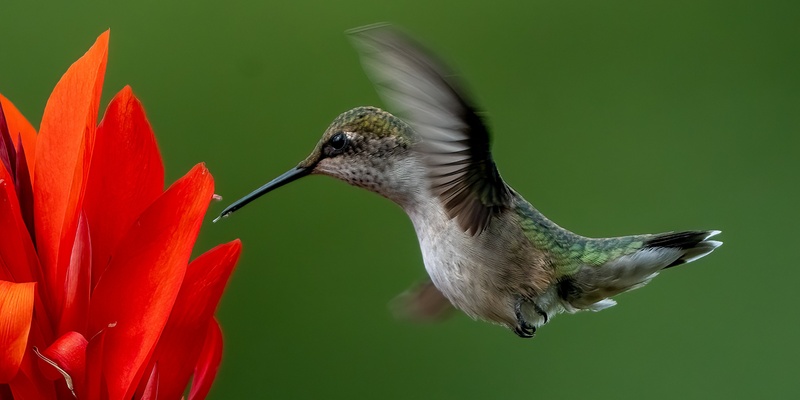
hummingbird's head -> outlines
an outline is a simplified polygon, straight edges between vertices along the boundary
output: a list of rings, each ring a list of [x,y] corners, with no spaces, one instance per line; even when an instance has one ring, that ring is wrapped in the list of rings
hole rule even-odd
[[[418,179],[424,175],[421,164],[411,148],[418,140],[410,126],[392,114],[375,107],[358,107],[340,114],[328,127],[312,152],[295,167],[227,207],[219,216],[226,216],[266,193],[300,178],[312,174],[320,174],[327,175],[380,194],[401,204],[409,194],[420,190]]]
[[[396,164],[409,157],[414,138],[411,128],[404,122],[390,113],[374,107],[358,107],[341,114],[332,122],[310,155],[298,165],[298,168],[310,169],[309,173],[328,175],[344,181],[352,185],[378,192],[393,172]]]

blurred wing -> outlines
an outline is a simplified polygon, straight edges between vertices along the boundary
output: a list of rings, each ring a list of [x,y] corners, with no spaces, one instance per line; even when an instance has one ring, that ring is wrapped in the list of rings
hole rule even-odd
[[[491,157],[489,133],[486,126],[478,115],[456,80],[439,60],[419,44],[400,32],[388,26],[376,26],[350,32],[365,69],[378,88],[385,101],[402,115],[422,139],[417,149],[425,155],[433,192],[439,197],[451,218],[455,218],[463,230],[473,235],[480,233],[487,227],[492,217],[508,207],[511,195],[510,190],[501,178]]]
[[[437,322],[445,319],[450,316],[454,308],[446,297],[428,280],[413,287],[399,295],[392,301],[390,305],[394,315],[400,319],[415,322]]]

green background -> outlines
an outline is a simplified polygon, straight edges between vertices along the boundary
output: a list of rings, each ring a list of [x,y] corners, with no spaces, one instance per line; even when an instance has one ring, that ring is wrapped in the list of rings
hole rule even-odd
[[[226,340],[225,357],[211,398],[383,399],[592,398],[790,398],[800,396],[797,238],[800,101],[800,1],[461,1],[433,2],[429,0],[392,3],[378,1],[198,2],[139,1],[128,5],[67,2],[2,2],[0,29],[0,88],[37,127],[50,90],[64,71],[109,26],[112,33],[103,102],[128,83],[142,100],[157,135],[170,183],[201,161],[207,162],[225,202],[212,205],[195,252],[240,237],[245,249],[218,312]],[[393,320],[386,303],[425,274],[412,226],[399,208],[377,196],[325,177],[309,177],[267,196],[222,223],[211,224],[212,213],[301,161],[336,114],[355,106],[380,103],[343,31],[380,20],[397,23],[431,46],[463,75],[494,129],[494,155],[506,180],[556,223],[590,237],[699,228],[722,229],[725,246],[703,261],[664,273],[645,289],[618,296],[619,306],[599,313],[559,316],[531,340],[520,340],[509,331],[459,315],[441,324],[418,326]]]

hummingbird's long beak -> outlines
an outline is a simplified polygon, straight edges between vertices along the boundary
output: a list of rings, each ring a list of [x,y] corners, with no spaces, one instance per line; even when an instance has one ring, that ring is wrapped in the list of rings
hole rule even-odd
[[[224,209],[217,218],[212,221],[216,222],[222,218],[227,217],[235,211],[241,208],[261,196],[271,191],[298,179],[310,174],[313,169],[312,167],[297,166],[281,175],[247,195],[236,201]]]

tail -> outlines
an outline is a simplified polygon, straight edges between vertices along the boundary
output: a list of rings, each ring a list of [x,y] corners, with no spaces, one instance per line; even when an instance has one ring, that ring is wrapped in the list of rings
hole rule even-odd
[[[651,248],[652,249],[677,249],[682,251],[681,256],[661,269],[664,269],[691,262],[701,258],[709,254],[723,243],[721,241],[708,240],[722,232],[714,229],[710,231],[689,231],[674,233],[667,233],[655,235],[643,243],[643,249]]]
[[[573,275],[561,279],[559,283],[559,293],[563,301],[572,307],[572,311],[587,309],[598,311],[616,304],[610,297],[620,293],[636,289],[645,285],[662,270],[694,261],[707,255],[722,244],[722,242],[709,239],[719,234],[717,230],[693,231],[663,233],[630,238],[641,239],[641,245],[631,249],[623,255],[608,260],[600,265],[586,265]]]

